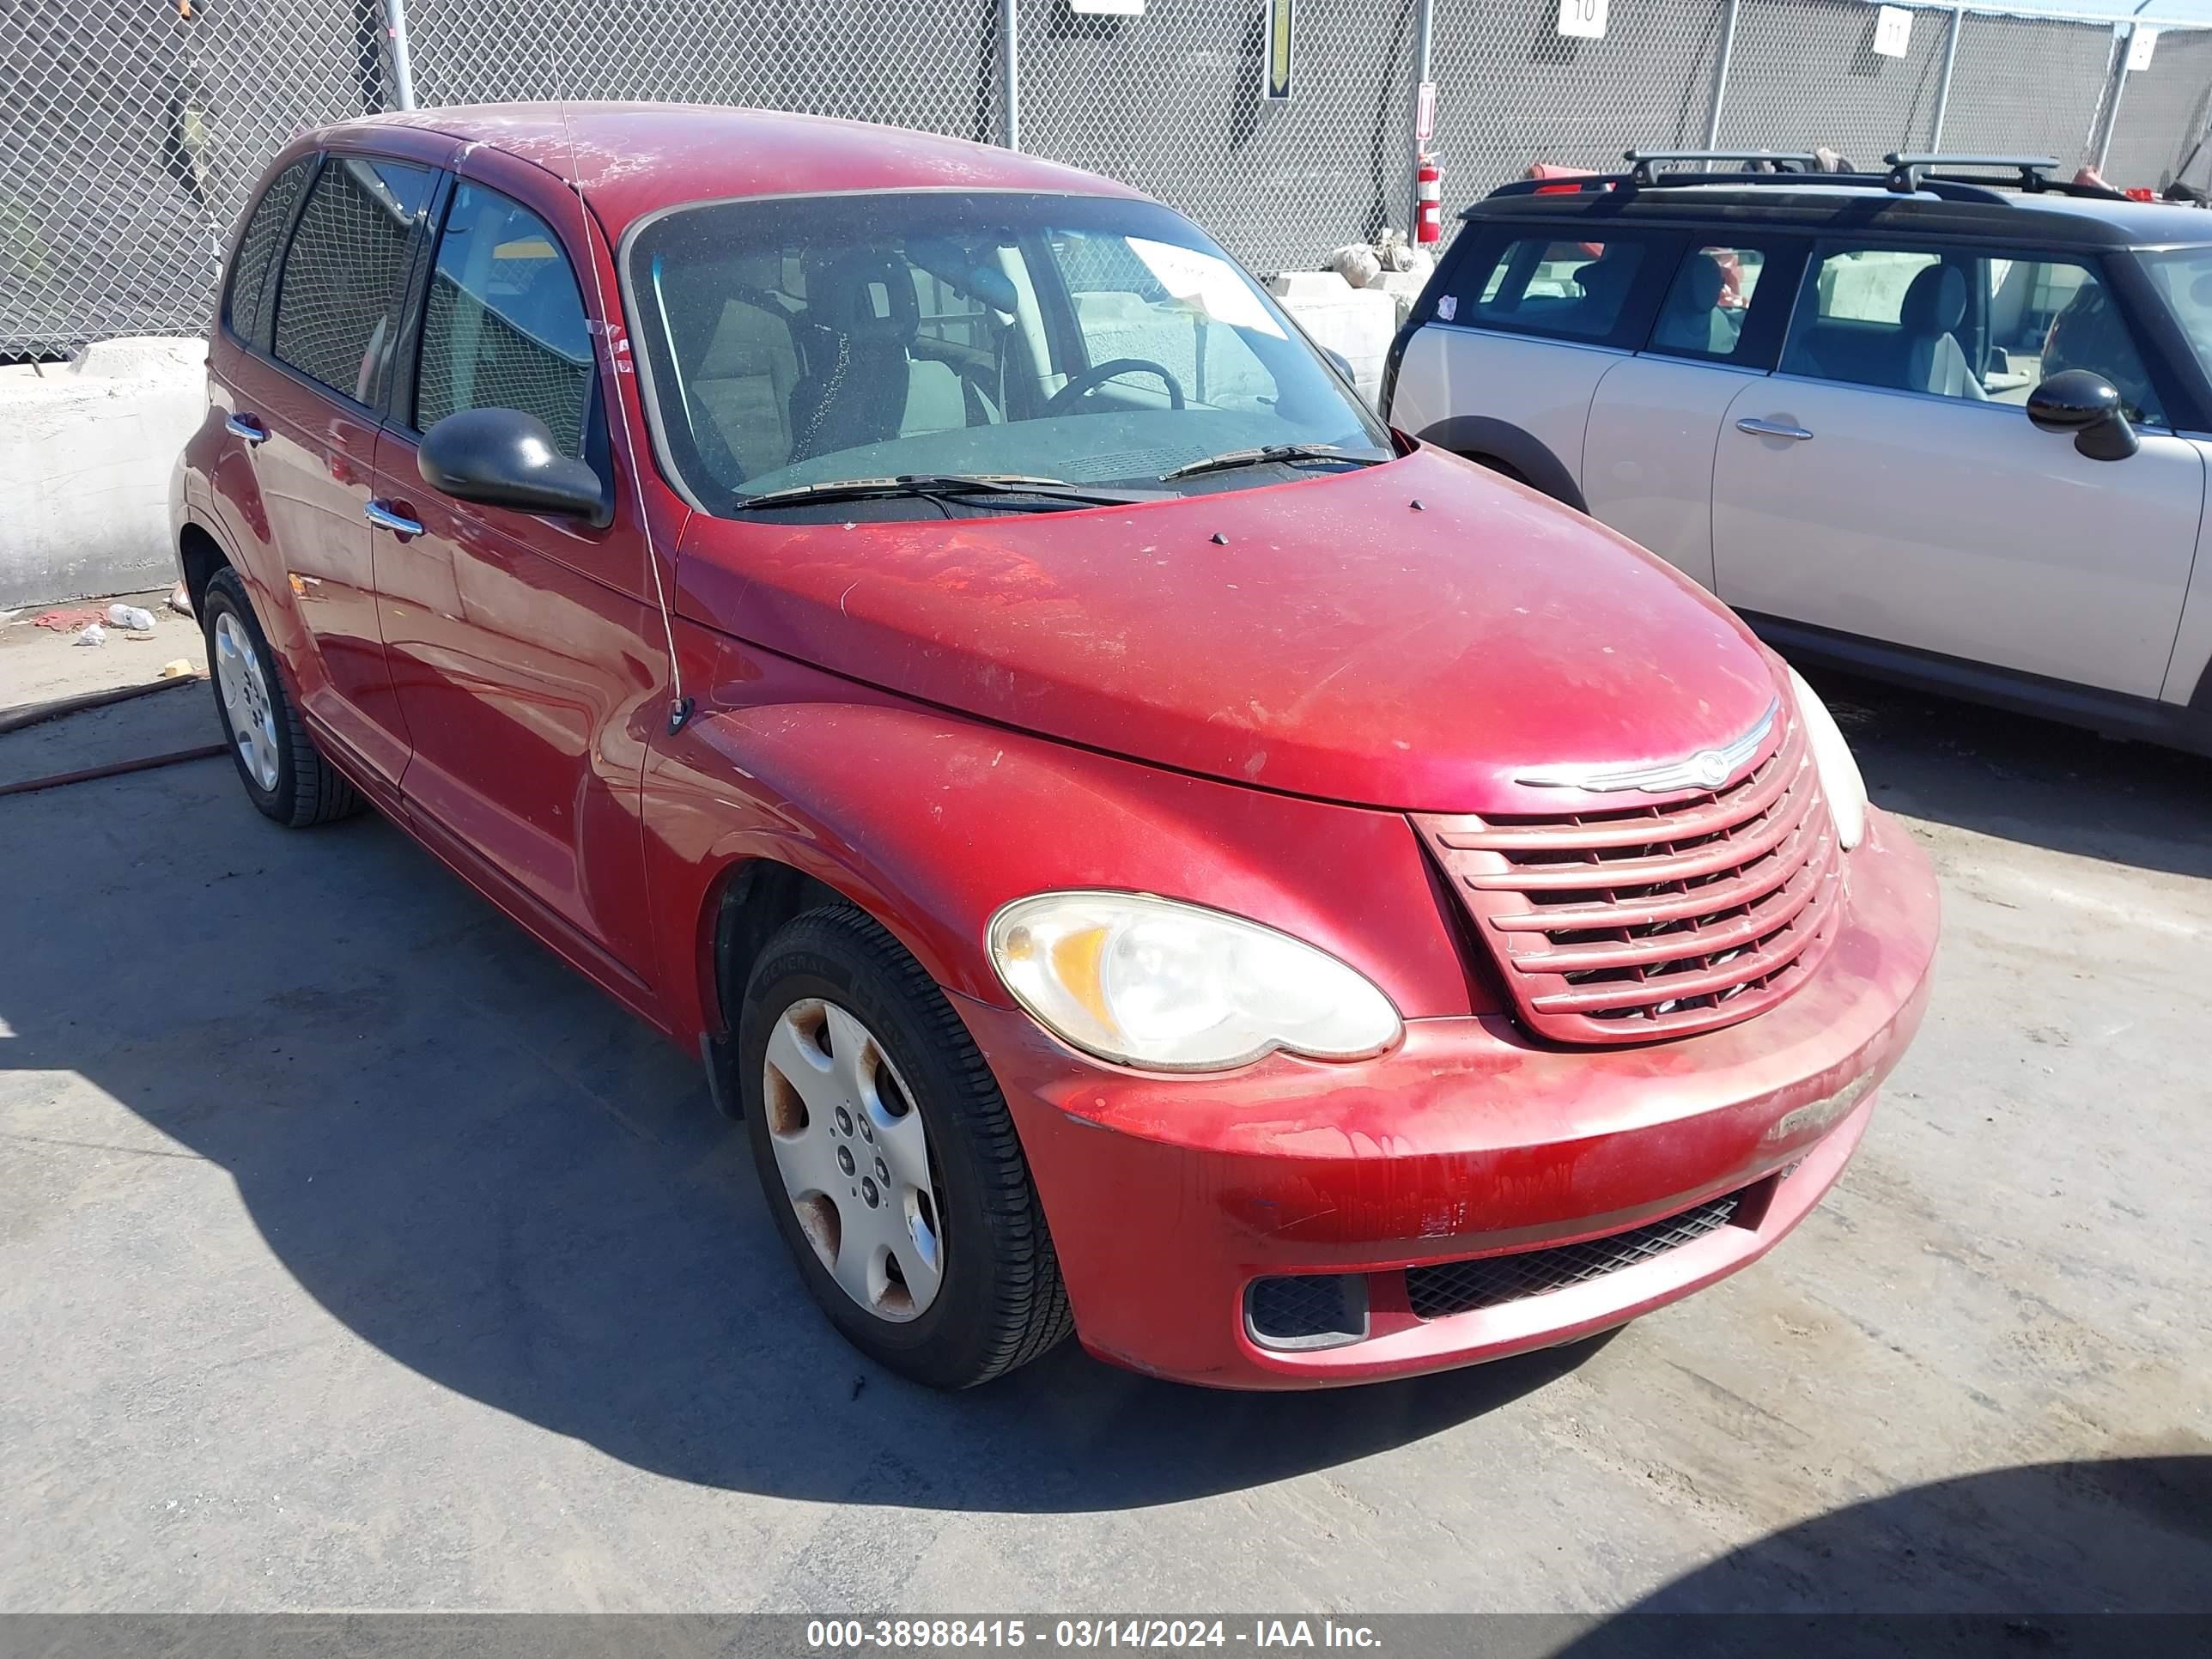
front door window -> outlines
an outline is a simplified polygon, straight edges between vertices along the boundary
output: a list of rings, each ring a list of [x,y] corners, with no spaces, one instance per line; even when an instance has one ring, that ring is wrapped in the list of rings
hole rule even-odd
[[[2164,425],[2164,414],[2139,351],[2108,288],[2093,267],[2076,260],[1992,256],[1960,252],[1859,246],[1826,250],[1808,270],[1781,366],[1784,372],[1844,383],[2020,406],[2048,376],[2066,368],[2091,369],[2117,386],[2131,420]]]

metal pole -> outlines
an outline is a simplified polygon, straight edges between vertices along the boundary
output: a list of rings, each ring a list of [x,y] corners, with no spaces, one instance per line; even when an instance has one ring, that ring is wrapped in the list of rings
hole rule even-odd
[[[1721,120],[1728,85],[1739,14],[1739,0],[1726,0],[1721,39],[1717,57],[1704,148],[1711,151],[1718,148]]]
[[[1018,0],[999,0],[998,10],[1003,147],[1018,151],[1021,149],[1020,112]]]
[[[1951,93],[1965,11],[1962,4],[1954,8],[1947,40],[1941,78],[1935,101],[1929,145],[1929,153],[1940,153]]]
[[[404,111],[416,108],[411,66],[411,58],[404,0],[385,0],[394,95],[398,109]]]
[[[2095,142],[2094,166],[2100,175],[2106,164],[2129,73],[2128,65],[2135,28],[2141,26],[2130,24],[2127,36],[2115,36],[2113,75],[2109,96]]]
[[[1406,233],[1409,240],[1415,240],[1419,216],[1418,169],[1422,145],[1416,135],[1421,88],[1431,80],[1433,33],[1433,0],[1418,0],[1411,110],[1407,131],[1410,142],[1407,177],[1410,192]]]

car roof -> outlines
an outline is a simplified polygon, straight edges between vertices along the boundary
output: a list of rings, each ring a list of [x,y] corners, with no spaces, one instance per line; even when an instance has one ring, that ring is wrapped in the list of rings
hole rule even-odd
[[[1955,194],[1891,191],[1870,176],[1867,182],[1741,185],[1711,184],[1547,194],[1518,193],[1487,197],[1466,210],[1463,218],[1608,219],[1784,224],[1810,229],[1953,234],[1996,240],[2022,238],[2093,247],[2134,247],[2212,243],[2212,211],[2177,204],[1990,188]]]
[[[830,118],[718,106],[567,101],[450,106],[364,118],[315,133],[312,142],[398,127],[428,131],[514,155],[574,184],[591,201],[613,236],[640,216],[677,204],[740,198],[909,190],[1010,191],[1140,198],[1141,194],[1118,182],[1011,150],[939,135]]]

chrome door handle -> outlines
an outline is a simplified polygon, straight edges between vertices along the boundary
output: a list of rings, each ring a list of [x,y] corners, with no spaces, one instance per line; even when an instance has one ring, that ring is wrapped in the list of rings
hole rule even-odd
[[[231,414],[226,419],[226,429],[228,434],[244,440],[249,446],[256,446],[266,441],[269,434],[254,416]]]
[[[404,536],[415,536],[423,534],[423,526],[420,522],[396,513],[379,501],[372,500],[366,503],[364,512],[369,523]]]
[[[1743,417],[1735,423],[1739,431],[1755,436],[1783,438],[1800,441],[1812,439],[1814,434],[1808,429],[1785,422],[1770,421],[1756,417]]]

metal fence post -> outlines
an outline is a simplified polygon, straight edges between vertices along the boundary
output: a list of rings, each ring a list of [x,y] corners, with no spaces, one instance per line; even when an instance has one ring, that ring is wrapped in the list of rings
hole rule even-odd
[[[1965,14],[1965,6],[1961,4],[1954,8],[1947,40],[1940,82],[1935,100],[1929,144],[1930,153],[1940,153],[1955,70],[1955,65]]]
[[[1739,0],[1726,0],[1719,45],[1716,58],[1704,147],[1710,151],[1718,148],[1721,121],[1727,91],[1739,15]]]
[[[2105,104],[2093,144],[2093,166],[2101,173],[2106,160],[2129,73],[2128,67],[2135,31],[2141,24],[2130,24],[2124,36],[2115,28],[2112,69]]]
[[[1419,216],[1419,187],[1417,177],[1422,145],[1418,135],[1419,110],[1422,86],[1430,81],[1432,65],[1433,0],[1418,0],[1413,64],[1407,132],[1409,149],[1407,178],[1410,192],[1407,230],[1408,240],[1415,239]]]
[[[1002,104],[1002,146],[1016,152],[1021,149],[1019,55],[1019,0],[999,0],[998,15],[1000,94]]]
[[[385,0],[394,97],[398,110],[411,110],[416,107],[411,67],[411,56],[404,0]]]

